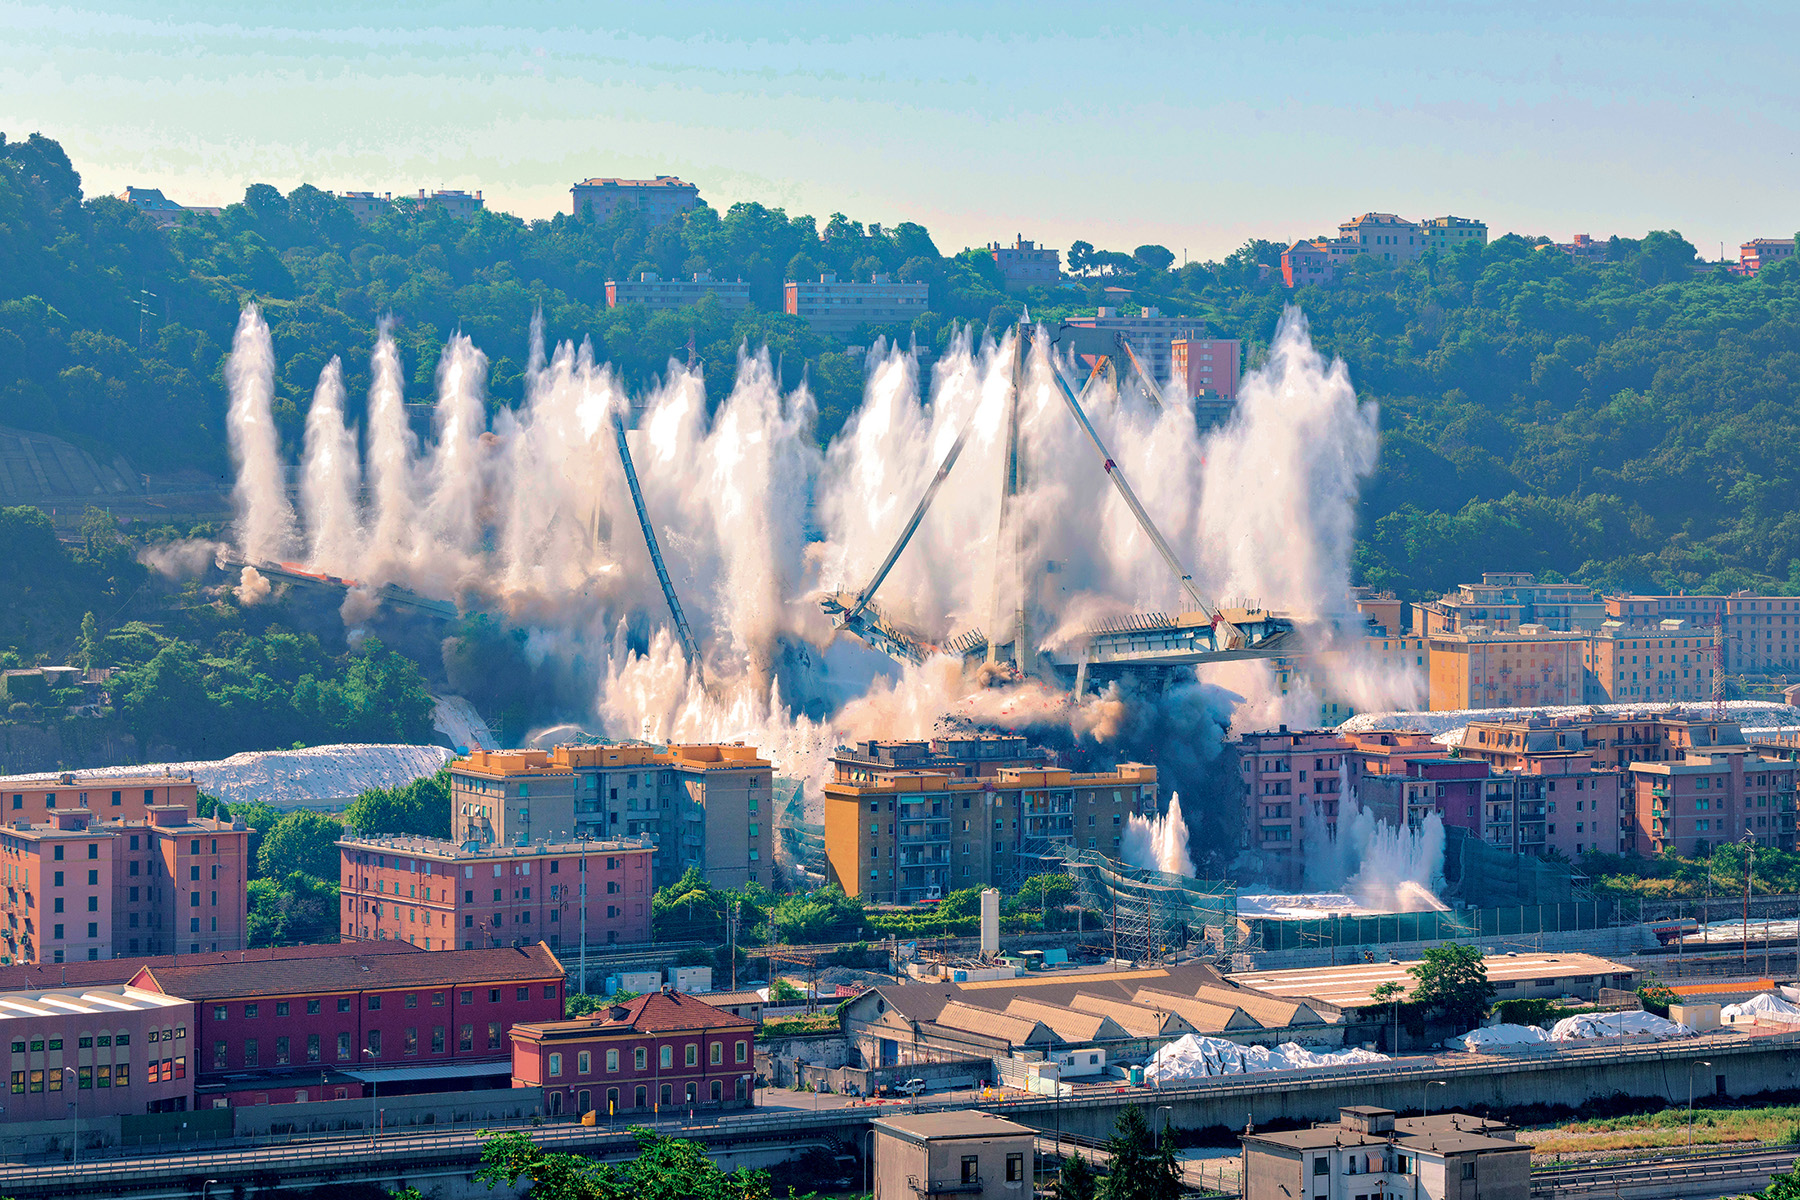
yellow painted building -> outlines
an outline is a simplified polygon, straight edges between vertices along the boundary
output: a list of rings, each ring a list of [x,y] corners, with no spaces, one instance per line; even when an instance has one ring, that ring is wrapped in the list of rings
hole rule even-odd
[[[1526,625],[1522,631],[1505,633],[1472,631],[1455,634],[1438,634],[1429,638],[1430,652],[1429,708],[1435,710],[1584,704],[1587,638],[1586,634],[1550,632]]]
[[[830,782],[824,786],[824,833],[828,882],[839,884],[846,894],[875,902],[912,903],[963,888],[994,886],[1047,869],[1041,858],[1050,839],[1118,858],[1130,816],[1157,812],[1157,773],[1153,766],[1128,762],[1107,773],[1087,774],[1060,769],[1006,767],[991,775],[967,779],[942,770],[899,771],[862,783]]]

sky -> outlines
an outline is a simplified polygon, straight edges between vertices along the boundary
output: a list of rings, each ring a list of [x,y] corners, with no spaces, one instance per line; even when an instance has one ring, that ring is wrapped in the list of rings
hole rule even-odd
[[[489,206],[534,219],[569,210],[571,182],[590,176],[681,175],[720,211],[741,200],[883,224],[924,223],[944,252],[1022,236],[1061,249],[1077,238],[1111,250],[1160,243],[1182,258],[1219,259],[1252,237],[1284,242],[1325,233],[1362,211],[1481,217],[1493,233],[1628,235],[1675,228],[1712,257],[1755,236],[1791,237],[1800,223],[1800,76],[1788,56],[1793,10],[1779,4],[1569,3],[1075,3],[645,3],[355,4],[326,0],[266,8],[166,1],[54,7],[0,2],[0,131],[15,139],[38,131],[64,144],[91,195],[147,185],[184,204],[229,204],[252,182],[403,193],[443,187],[482,191]]]

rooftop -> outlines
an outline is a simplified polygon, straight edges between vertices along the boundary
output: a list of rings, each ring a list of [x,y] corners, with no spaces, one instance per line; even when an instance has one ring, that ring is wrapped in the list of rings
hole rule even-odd
[[[595,177],[579,181],[575,186],[580,187],[618,187],[680,189],[696,188],[696,185],[685,182],[674,176],[658,176],[652,179],[635,179]]]
[[[1262,1143],[1302,1150],[1394,1144],[1407,1151],[1446,1154],[1474,1151],[1511,1151],[1529,1154],[1529,1145],[1510,1138],[1511,1126],[1456,1112],[1424,1117],[1395,1119],[1392,1139],[1387,1132],[1365,1131],[1343,1122],[1318,1124],[1306,1129],[1245,1135],[1245,1143]],[[1343,1111],[1373,1115],[1386,1110],[1351,1107]]]
[[[639,996],[630,1001],[600,1009],[593,1015],[572,1020],[515,1024],[513,1030],[533,1039],[560,1040],[590,1035],[632,1031],[643,1033],[673,1032],[747,1026],[748,1020],[715,1007],[698,997],[676,991],[658,991]]]
[[[1035,1131],[1024,1125],[978,1110],[953,1110],[949,1111],[882,1117],[873,1122],[874,1128],[916,1140],[928,1140],[1017,1136],[1033,1136]]]
[[[25,990],[59,987],[126,984],[144,967],[162,968],[281,962],[293,959],[337,957],[346,954],[346,947],[338,943],[169,956],[121,958],[53,964],[0,966],[0,990]],[[422,949],[405,942],[389,940],[359,945],[352,952],[365,957],[377,954],[425,954]]]
[[[98,986],[84,989],[61,989],[0,993],[0,1020],[36,1018],[78,1014],[100,1014],[117,1012],[144,1011],[181,1006],[190,1002],[185,999],[128,986]]]
[[[1320,999],[1343,1008],[1373,1004],[1372,992],[1385,983],[1399,982],[1409,995],[1417,982],[1409,971],[1418,961],[1394,963],[1367,963],[1333,967],[1242,973],[1229,976],[1232,982],[1261,991],[1295,999]],[[1484,962],[1489,979],[1494,982],[1542,979],[1579,979],[1599,975],[1634,974],[1631,967],[1596,956],[1578,953],[1518,955],[1485,955]]]
[[[132,984],[198,1000],[237,997],[286,996],[326,992],[385,991],[507,982],[561,981],[565,972],[556,957],[542,942],[528,947],[452,950],[415,954],[366,954],[358,947],[339,947],[340,953],[330,957],[230,962],[143,968],[131,979]]]
[[[526,845],[482,845],[421,837],[391,837],[346,835],[335,843],[342,848],[384,850],[396,854],[451,861],[591,854],[651,852],[655,847],[654,839],[647,837],[609,839],[571,839],[559,841],[542,841]]]

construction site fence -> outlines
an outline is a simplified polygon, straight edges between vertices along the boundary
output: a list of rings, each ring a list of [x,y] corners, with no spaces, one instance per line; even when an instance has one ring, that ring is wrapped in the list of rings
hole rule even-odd
[[[1259,942],[1262,951],[1331,947],[1369,947],[1395,943],[1495,939],[1555,932],[1609,928],[1618,922],[1619,906],[1614,900],[1601,899],[1568,903],[1359,916],[1341,915],[1305,920],[1250,918],[1245,922],[1249,939]]]

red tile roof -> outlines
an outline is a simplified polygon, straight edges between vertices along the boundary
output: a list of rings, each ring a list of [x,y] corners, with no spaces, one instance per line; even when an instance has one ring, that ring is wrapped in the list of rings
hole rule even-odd
[[[527,947],[439,951],[415,954],[366,954],[359,945],[335,957],[144,968],[135,979],[137,985],[198,1001],[251,997],[288,996],[437,987],[482,986],[497,984],[562,980],[563,967],[548,947],[541,943]]]
[[[589,1035],[627,1032],[646,1033],[667,1033],[724,1028],[751,1027],[751,1021],[710,1005],[698,997],[674,991],[659,991],[640,996],[624,1004],[603,1009],[591,1016],[568,1021],[523,1023],[513,1025],[515,1036],[523,1032],[528,1039],[536,1038],[558,1040]]]
[[[0,966],[0,991],[31,990],[67,986],[113,985],[126,983],[144,967],[167,968],[341,957],[345,955],[424,954],[423,949],[401,941],[386,940],[366,943],[334,943],[280,947],[268,947],[238,951],[153,957],[136,957],[54,964]]]

